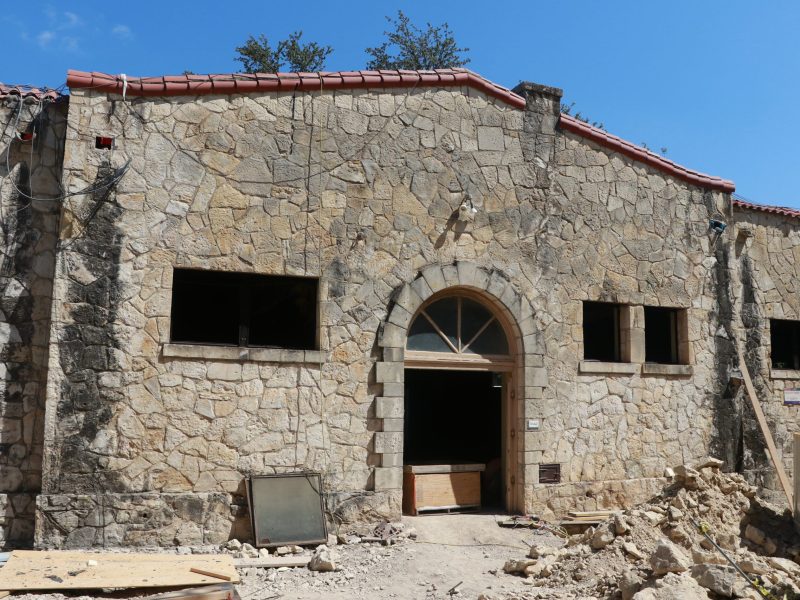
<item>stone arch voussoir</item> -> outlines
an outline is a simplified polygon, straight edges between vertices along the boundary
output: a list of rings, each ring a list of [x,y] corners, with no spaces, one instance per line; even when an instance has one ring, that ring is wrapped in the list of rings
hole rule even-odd
[[[459,261],[448,265],[431,265],[423,268],[414,280],[401,286],[394,295],[393,303],[379,335],[378,344],[382,354],[376,365],[376,382],[383,385],[383,395],[375,398],[375,417],[383,422],[382,430],[375,434],[374,452],[379,456],[380,466],[375,469],[374,490],[396,490],[402,488],[403,415],[404,409],[404,355],[408,329],[419,308],[434,295],[447,289],[458,288],[477,290],[498,309],[504,312],[507,320],[513,324],[521,365],[524,370],[525,386],[543,386],[547,380],[541,358],[543,354],[543,344],[535,324],[535,316],[529,301],[502,271],[484,268],[470,261]]]

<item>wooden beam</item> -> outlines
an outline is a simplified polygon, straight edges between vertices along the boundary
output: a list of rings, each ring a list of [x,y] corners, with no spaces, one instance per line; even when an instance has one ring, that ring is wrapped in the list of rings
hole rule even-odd
[[[782,487],[786,496],[790,510],[794,507],[791,485],[788,478],[779,455],[752,382],[749,372],[747,368],[741,348],[738,351],[739,365],[748,395],[762,433],[765,438],[769,454],[777,472]]]

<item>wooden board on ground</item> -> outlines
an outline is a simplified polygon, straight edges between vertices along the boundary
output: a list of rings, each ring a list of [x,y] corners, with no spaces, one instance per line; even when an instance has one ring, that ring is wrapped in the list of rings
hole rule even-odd
[[[251,558],[234,559],[234,566],[237,568],[275,568],[288,567],[292,568],[299,567],[306,567],[310,561],[310,557],[306,556],[294,557],[289,556],[287,557]]]
[[[208,585],[158,594],[144,598],[140,598],[140,600],[241,600],[233,584],[227,583],[213,585]]]
[[[227,555],[183,555],[155,554],[97,553],[62,551],[15,551],[0,571],[0,589],[13,591],[30,590],[170,587],[210,584],[218,584],[220,579],[191,572],[191,567],[228,576],[234,584],[240,581],[231,556]],[[96,561],[96,565],[90,566],[89,561]]]

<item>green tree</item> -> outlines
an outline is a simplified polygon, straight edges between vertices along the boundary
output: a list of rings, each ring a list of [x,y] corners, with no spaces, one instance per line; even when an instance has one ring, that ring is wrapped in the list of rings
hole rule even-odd
[[[281,71],[284,66],[289,72],[311,72],[323,70],[326,59],[333,50],[331,46],[322,46],[315,42],[304,43],[301,41],[302,31],[297,31],[289,35],[287,39],[279,41],[276,47],[272,47],[267,37],[261,34],[257,38],[251,35],[242,47],[237,47],[236,52],[240,55],[235,59],[243,65],[242,73],[273,73]]]
[[[394,26],[394,31],[385,31],[386,41],[379,46],[367,48],[365,52],[371,57],[366,67],[371,70],[386,69],[427,70],[441,68],[463,67],[471,61],[465,54],[469,48],[459,48],[447,23],[435,27],[428,22],[424,30],[414,25],[402,11],[398,11],[397,19],[386,16],[387,21]]]

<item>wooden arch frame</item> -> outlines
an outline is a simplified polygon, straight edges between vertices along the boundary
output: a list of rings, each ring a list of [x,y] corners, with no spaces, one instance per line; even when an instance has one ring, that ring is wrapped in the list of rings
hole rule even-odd
[[[470,354],[455,352],[451,353],[413,350],[405,349],[405,367],[431,369],[486,370],[490,371],[511,372],[516,364],[516,356],[519,352],[513,330],[507,315],[482,293],[474,289],[465,287],[453,287],[433,295],[422,304],[409,322],[409,331],[418,318],[423,318],[423,311],[431,305],[445,298],[467,298],[479,304],[488,311],[501,327],[507,342],[509,353],[505,355],[490,355]],[[443,336],[436,325],[432,323],[439,334]]]

